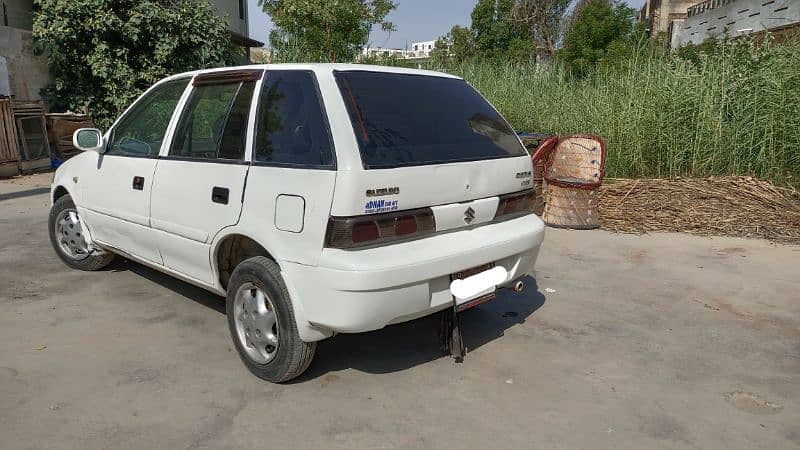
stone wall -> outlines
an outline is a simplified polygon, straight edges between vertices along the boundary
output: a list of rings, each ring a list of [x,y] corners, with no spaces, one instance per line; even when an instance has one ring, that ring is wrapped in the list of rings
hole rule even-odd
[[[0,26],[0,95],[12,95],[21,100],[33,100],[40,99],[40,90],[48,84],[50,80],[47,63],[44,57],[33,55],[32,38],[30,31],[4,26]]]

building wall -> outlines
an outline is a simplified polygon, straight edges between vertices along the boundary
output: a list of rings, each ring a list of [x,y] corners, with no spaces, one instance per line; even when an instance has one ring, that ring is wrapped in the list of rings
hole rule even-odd
[[[729,36],[733,37],[785,27],[800,23],[800,1],[796,0],[710,0],[698,4],[690,11],[689,16],[683,24],[679,41],[680,45],[693,44],[699,44],[708,38],[721,36],[727,31]]]
[[[34,55],[32,48],[32,37],[30,31],[0,25],[0,95],[13,95],[20,100],[32,100],[40,98],[39,91],[49,83],[49,75],[47,63],[44,57]]]
[[[27,30],[32,30],[32,16],[33,0],[2,0],[0,3],[0,14],[3,14],[0,24],[6,26]]]
[[[248,15],[247,6],[247,0],[213,0],[213,3],[217,10],[220,17],[225,17],[228,21],[228,27],[230,30],[245,36],[249,36],[247,20]]]
[[[425,41],[421,42],[413,42],[409,48],[407,57],[412,58],[424,58],[429,57],[431,52],[435,47],[435,41]]]
[[[668,33],[670,30],[670,25],[672,21],[686,18],[688,8],[699,2],[697,0],[646,0],[639,12],[639,20],[645,23],[651,35],[655,35],[659,33]]]

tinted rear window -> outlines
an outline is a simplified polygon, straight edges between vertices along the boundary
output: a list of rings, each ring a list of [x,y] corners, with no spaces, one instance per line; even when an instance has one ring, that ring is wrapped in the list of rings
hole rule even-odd
[[[384,168],[523,156],[525,151],[510,126],[476,91],[463,80],[432,76],[396,74],[364,71],[339,71],[335,76],[346,105],[359,144],[363,164],[367,168]]]

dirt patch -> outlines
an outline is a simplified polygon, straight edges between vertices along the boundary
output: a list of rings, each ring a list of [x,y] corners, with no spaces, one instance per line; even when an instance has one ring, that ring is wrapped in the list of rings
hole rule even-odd
[[[744,248],[740,247],[726,247],[715,251],[719,254],[724,255],[734,256],[732,255],[744,256],[748,253]]]
[[[633,263],[637,264],[642,262],[646,259],[647,255],[647,251],[645,250],[637,250],[639,251],[634,252],[629,255],[629,260]]]
[[[768,401],[753,393],[742,391],[736,391],[725,394],[726,399],[736,408],[742,411],[753,414],[762,415],[777,414],[783,409],[782,405]]]

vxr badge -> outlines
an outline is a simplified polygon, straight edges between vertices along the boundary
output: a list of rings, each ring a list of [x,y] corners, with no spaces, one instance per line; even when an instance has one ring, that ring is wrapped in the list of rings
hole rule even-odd
[[[474,220],[475,216],[475,211],[472,207],[468,207],[466,211],[465,209],[464,215],[464,219],[465,223],[469,224],[470,223]]]

